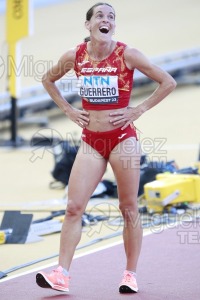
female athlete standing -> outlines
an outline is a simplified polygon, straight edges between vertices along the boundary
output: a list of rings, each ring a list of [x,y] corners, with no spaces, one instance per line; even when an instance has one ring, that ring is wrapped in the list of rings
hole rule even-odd
[[[123,235],[126,258],[125,270],[119,288],[120,293],[138,292],[138,288],[136,280],[136,269],[142,242],[142,231],[137,204],[137,199],[140,171],[140,155],[135,128],[133,122],[150,109],[156,105],[174,90],[176,83],[170,75],[150,62],[141,52],[122,43],[112,39],[115,29],[115,12],[113,7],[106,3],[101,2],[92,6],[87,12],[85,25],[90,35],[90,40],[79,45],[75,48],[68,51],[61,57],[57,64],[43,76],[43,84],[49,94],[65,115],[83,129],[82,136],[82,142],[72,169],[68,187],[68,200],[65,217],[61,234],[59,260],[58,267],[49,274],[40,271],[36,276],[37,284],[41,287],[49,287],[61,291],[68,291],[69,279],[69,270],[77,244],[80,240],[82,228],[81,217],[93,192],[103,175],[109,162],[116,178],[119,200],[119,207],[124,219],[124,226]],[[83,110],[76,109],[65,100],[54,83],[66,74],[73,68],[79,80]],[[129,107],[130,96],[133,84],[133,77],[134,69],[137,69],[151,79],[158,83],[156,90],[142,103],[135,107]]]

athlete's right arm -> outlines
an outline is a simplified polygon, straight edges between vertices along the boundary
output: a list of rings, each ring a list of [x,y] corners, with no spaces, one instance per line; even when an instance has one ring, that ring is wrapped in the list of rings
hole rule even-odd
[[[88,116],[87,118],[88,114],[86,111],[79,110],[71,106],[65,99],[60,92],[55,83],[55,82],[61,78],[68,72],[74,68],[76,49],[71,49],[63,55],[61,57],[56,65],[55,65],[44,74],[42,78],[42,83],[44,87],[53,100],[57,105],[70,119],[76,123],[81,127],[85,127],[88,123],[89,121]]]

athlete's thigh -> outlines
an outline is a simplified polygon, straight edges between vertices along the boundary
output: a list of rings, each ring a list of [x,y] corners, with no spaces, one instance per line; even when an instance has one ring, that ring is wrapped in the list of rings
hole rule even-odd
[[[78,152],[74,163],[72,169],[70,176],[68,187],[68,198],[74,201],[79,201],[83,202],[88,200],[95,189],[97,185],[101,179],[106,169],[107,164],[106,160],[102,157],[89,145],[82,141],[81,145]]]
[[[112,168],[117,182],[119,198],[120,200],[124,199],[133,198],[137,198],[138,189],[140,174],[140,163],[141,151],[139,143],[133,136],[123,141],[116,146],[111,153],[109,159]]]

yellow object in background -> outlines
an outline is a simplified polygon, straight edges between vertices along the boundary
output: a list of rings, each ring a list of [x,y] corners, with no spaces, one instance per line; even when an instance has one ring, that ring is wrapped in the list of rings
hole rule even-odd
[[[200,203],[200,176],[195,174],[189,175],[191,174],[175,174],[164,173],[156,175],[156,180],[148,183],[144,185],[145,197],[147,204],[147,209],[156,212],[162,212],[164,208],[169,205],[179,204],[185,202],[196,203]]]
[[[5,244],[6,240],[6,235],[4,231],[0,231],[0,245],[3,244]]]
[[[17,71],[20,65],[20,57],[19,48],[17,42],[21,39],[32,34],[33,30],[33,4],[32,0],[22,0],[18,1],[14,0],[7,0],[6,15],[6,38],[8,45],[8,70],[9,88],[9,92],[12,97],[16,98],[20,93],[20,86],[19,82],[20,76]]]
[[[30,35],[32,32],[33,27],[32,24],[33,19],[32,16],[33,9],[31,0],[22,0],[18,1],[14,0],[7,0],[6,17],[6,38],[9,43],[12,42],[16,42],[22,38]]]
[[[12,234],[13,230],[11,229],[7,229],[3,230],[0,230],[0,245],[3,244],[5,244],[7,240],[8,237]]]

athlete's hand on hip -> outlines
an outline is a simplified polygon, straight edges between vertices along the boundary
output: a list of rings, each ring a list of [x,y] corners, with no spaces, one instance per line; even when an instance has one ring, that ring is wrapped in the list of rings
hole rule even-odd
[[[110,123],[114,124],[112,125],[117,125],[121,124],[123,125],[121,129],[123,130],[126,128],[136,120],[140,117],[140,113],[139,112],[136,108],[132,107],[126,107],[128,108],[124,109],[114,112],[110,113],[110,115],[112,118],[110,119]]]
[[[88,125],[90,120],[89,119],[89,113],[86,111],[74,108],[73,106],[69,113],[67,114],[70,119],[82,128],[84,128]]]

